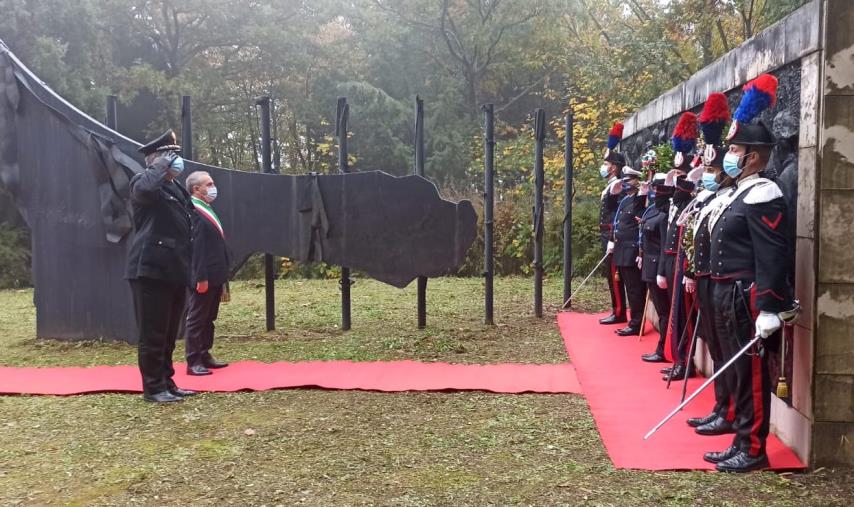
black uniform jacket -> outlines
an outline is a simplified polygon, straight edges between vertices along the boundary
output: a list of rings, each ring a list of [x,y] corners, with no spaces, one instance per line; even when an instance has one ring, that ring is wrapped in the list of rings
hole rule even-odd
[[[129,183],[133,215],[134,232],[127,260],[126,279],[144,278],[189,286],[190,280],[190,264],[192,252],[192,215],[194,211],[188,192],[176,182],[165,180],[166,172],[151,167],[134,176]]]
[[[686,276],[693,278],[697,278],[709,276],[710,271],[711,234],[708,225],[711,212],[717,209],[725,203],[727,198],[734,189],[731,187],[718,190],[713,198],[708,199],[698,211],[694,224],[694,233],[693,237],[694,247],[694,260],[693,258],[694,270],[691,272],[686,272]]]
[[[670,278],[673,274],[673,270],[675,262],[675,257],[678,251],[679,245],[681,238],[681,227],[677,224],[678,218],[690,202],[690,201],[679,203],[672,200],[668,213],[668,220],[665,239],[662,244],[661,251],[662,255],[659,261],[658,271],[658,275]],[[666,260],[665,256],[672,257]]]
[[[645,209],[646,201],[646,196],[635,195],[624,197],[619,206],[619,210],[616,217],[616,226],[613,236],[614,243],[613,258],[614,265],[621,267],[627,267],[636,266],[636,259],[638,255],[639,223]]]
[[[607,242],[611,240],[614,218],[616,214],[619,203],[624,194],[611,194],[612,185],[621,185],[621,180],[617,178],[612,178],[606,186],[600,197],[600,216],[599,220],[600,232],[600,237],[604,247]]]
[[[193,244],[192,267],[192,281],[194,285],[198,282],[207,281],[211,286],[223,285],[228,281],[229,273],[229,255],[225,240],[217,227],[198,212],[193,213]]]
[[[669,205],[662,206],[654,206],[648,209],[640,224],[642,237],[642,254],[643,260],[641,272],[642,281],[651,283],[655,283],[658,272],[658,265],[660,260],[662,240],[666,236],[668,220],[668,211]]]
[[[735,191],[731,194],[730,201],[719,214],[712,213],[708,221],[711,232],[710,249],[710,265],[712,279],[721,282],[742,281],[748,285],[752,281],[751,296],[752,306],[758,311],[779,312],[791,307],[791,293],[787,281],[787,246],[785,234],[787,209],[782,192],[774,182],[754,176],[739,182]],[[749,189],[740,188],[749,184]]]

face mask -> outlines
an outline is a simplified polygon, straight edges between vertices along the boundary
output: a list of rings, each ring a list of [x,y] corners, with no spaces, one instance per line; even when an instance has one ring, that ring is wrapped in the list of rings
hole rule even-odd
[[[170,166],[170,170],[176,175],[181,173],[184,169],[184,159],[181,157],[176,157],[172,162]]]
[[[635,188],[635,187],[629,183],[623,182],[622,185],[622,191],[625,192],[630,192],[636,189]]]
[[[716,180],[717,175],[713,173],[706,173],[704,172],[702,176],[702,184],[704,188],[710,191],[715,192],[719,189],[720,185]]]
[[[601,177],[603,178],[607,178],[609,173],[610,166],[608,164],[604,164],[600,167],[599,172]]]
[[[209,202],[213,202],[216,198],[218,194],[217,192],[217,188],[214,186],[207,188],[207,201]]]
[[[733,153],[728,153],[724,156],[723,163],[723,168],[727,175],[728,175],[732,178],[736,178],[740,175],[743,170],[742,163],[742,158],[737,155]]]

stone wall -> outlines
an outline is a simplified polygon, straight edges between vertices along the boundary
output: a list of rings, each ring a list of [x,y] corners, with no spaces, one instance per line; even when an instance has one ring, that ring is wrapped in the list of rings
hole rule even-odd
[[[817,62],[819,91],[816,174],[804,183],[804,187],[811,185],[817,197],[809,204],[814,217],[812,242],[817,242],[818,252],[814,275],[816,286],[815,324],[814,453],[817,463],[827,464],[854,463],[854,249],[852,245],[854,206],[854,3],[850,0],[825,0],[823,50]]]

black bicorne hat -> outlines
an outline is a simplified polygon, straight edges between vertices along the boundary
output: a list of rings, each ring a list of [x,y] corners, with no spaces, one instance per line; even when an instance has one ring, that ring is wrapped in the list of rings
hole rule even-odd
[[[173,130],[169,129],[161,135],[138,149],[139,152],[146,156],[159,151],[180,151],[181,147],[177,143],[176,136]]]
[[[688,179],[686,175],[681,175],[676,178],[675,187],[678,190],[689,193],[694,191],[696,187],[694,183]]]
[[[624,155],[620,153],[613,150],[608,150],[604,160],[611,163],[616,164],[620,168],[626,165],[626,160]]]
[[[744,124],[734,122],[731,128],[735,132],[730,134],[728,140],[729,144],[749,146],[766,146],[770,147],[776,145],[776,140],[770,129],[762,120],[755,124]]]

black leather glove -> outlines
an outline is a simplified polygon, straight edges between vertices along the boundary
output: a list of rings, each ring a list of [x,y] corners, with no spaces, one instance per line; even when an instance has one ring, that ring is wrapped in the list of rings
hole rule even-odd
[[[178,156],[175,152],[164,152],[155,158],[149,167],[155,168],[158,172],[165,172],[169,168],[172,163]]]

